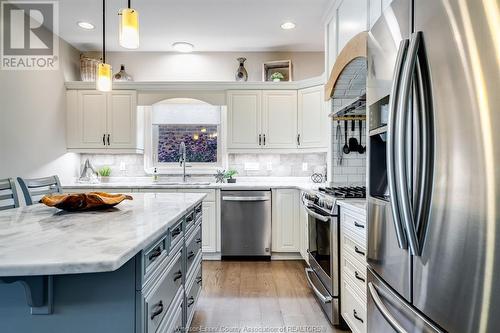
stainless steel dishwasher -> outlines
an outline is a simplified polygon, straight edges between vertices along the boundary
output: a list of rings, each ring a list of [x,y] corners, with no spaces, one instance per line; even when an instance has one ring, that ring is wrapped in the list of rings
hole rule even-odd
[[[228,191],[224,190],[220,192],[222,197],[221,206],[221,234],[222,238],[221,251],[222,259],[260,259],[269,260],[271,255],[271,191],[267,190],[263,191]]]

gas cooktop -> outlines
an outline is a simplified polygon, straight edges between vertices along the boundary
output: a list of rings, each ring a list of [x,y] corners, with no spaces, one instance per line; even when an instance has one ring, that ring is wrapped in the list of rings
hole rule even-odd
[[[366,187],[362,186],[345,186],[343,187],[321,187],[317,190],[324,194],[333,196],[337,198],[366,198]]]

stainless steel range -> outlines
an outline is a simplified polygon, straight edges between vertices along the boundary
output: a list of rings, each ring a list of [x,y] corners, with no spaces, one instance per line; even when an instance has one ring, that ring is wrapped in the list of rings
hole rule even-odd
[[[307,279],[316,296],[323,310],[333,325],[342,325],[343,322],[340,316],[340,283],[339,279],[340,273],[340,258],[339,254],[340,246],[340,229],[339,212],[340,208],[335,201],[350,198],[365,198],[365,187],[324,187],[317,190],[319,191],[302,192],[302,202],[308,214],[308,245],[309,267],[305,269]]]

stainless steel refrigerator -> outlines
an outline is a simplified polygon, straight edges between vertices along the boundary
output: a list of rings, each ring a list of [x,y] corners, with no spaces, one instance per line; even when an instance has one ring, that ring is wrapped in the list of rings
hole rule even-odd
[[[367,94],[369,122],[368,166],[368,284],[367,327],[369,332],[500,332],[500,17],[498,0],[469,1],[465,0],[395,0],[369,32]]]

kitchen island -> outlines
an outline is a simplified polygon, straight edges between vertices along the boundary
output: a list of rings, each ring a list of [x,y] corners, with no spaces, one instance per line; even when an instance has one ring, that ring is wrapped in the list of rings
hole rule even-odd
[[[202,220],[201,203],[206,194],[194,193],[148,193],[144,194],[134,193],[134,200],[123,202],[114,208],[102,211],[69,213],[40,205],[36,205],[0,212],[0,314],[1,332],[132,332],[136,333],[165,332],[189,325],[201,287],[201,226]]]

